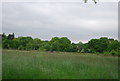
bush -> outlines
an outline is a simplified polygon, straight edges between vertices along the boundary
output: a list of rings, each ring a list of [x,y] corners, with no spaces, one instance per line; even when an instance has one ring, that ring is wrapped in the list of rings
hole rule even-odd
[[[113,50],[109,53],[112,55],[118,55],[118,52],[115,50]]]
[[[24,48],[21,44],[18,48],[18,50],[25,50],[25,46]]]
[[[120,52],[118,52],[118,56],[120,56]]]
[[[105,52],[102,53],[104,54],[110,54],[110,53],[105,51]]]
[[[38,50],[41,51],[47,51],[47,50],[43,48],[39,48]]]

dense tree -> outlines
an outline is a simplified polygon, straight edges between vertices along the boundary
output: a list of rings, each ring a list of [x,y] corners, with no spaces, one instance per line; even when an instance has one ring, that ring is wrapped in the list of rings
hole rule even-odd
[[[14,36],[14,32],[13,34],[9,34],[7,37],[4,32],[1,36],[2,38],[2,48],[5,49],[12,49],[27,50],[36,50],[49,51],[53,52],[54,51],[71,52],[75,52],[90,53],[100,53],[105,54],[120,55],[120,41],[112,39],[108,39],[107,37],[102,37],[99,39],[92,39],[86,43],[83,44],[82,42],[76,43],[71,43],[71,42],[67,37],[63,37],[59,38],[60,37],[54,37],[49,41],[43,41],[37,38],[33,39],[30,37],[21,37],[15,38]]]
[[[44,41],[41,45],[41,49],[40,47],[39,50],[43,50],[50,51],[51,49],[51,47],[50,42],[48,42]]]
[[[2,47],[2,34],[0,34],[0,50]]]
[[[36,38],[32,40],[31,40],[27,43],[26,48],[28,50],[37,50],[41,47],[41,43],[42,43],[40,39]]]
[[[104,37],[103,37],[99,39],[93,39],[88,42],[88,48],[93,52],[98,52],[103,53],[101,52],[107,51],[108,46],[109,42],[108,38]]]
[[[60,38],[60,51],[67,51],[68,47],[70,46],[71,42],[67,37],[64,37]]]
[[[111,42],[110,40],[108,47],[108,51],[114,50],[118,50],[116,49],[119,48],[120,46],[118,41],[116,40],[112,40]]]
[[[73,43],[69,45],[66,50],[68,52],[78,52],[77,44]]]
[[[51,39],[49,43],[50,49],[49,51],[60,51],[60,38],[56,37],[55,37]]]
[[[26,46],[29,42],[33,40],[31,37],[19,37],[16,39],[20,42],[18,43],[24,47],[26,47]]]
[[[2,42],[2,48],[9,49],[10,47],[10,45],[8,44],[10,44],[9,41],[10,40],[4,39]]]
[[[4,32],[2,35],[2,40],[8,39],[7,38],[7,37]]]
[[[13,34],[9,34],[7,38],[10,40],[13,40],[14,38],[14,32]]]
[[[81,52],[81,50],[82,50],[84,45],[82,44],[84,43],[80,42],[78,43],[77,44],[77,52]]]
[[[89,49],[89,45],[90,44],[87,43],[83,44],[83,46],[81,52],[84,53],[94,53],[94,52],[90,47]]]
[[[50,40],[51,51],[67,51],[68,48],[71,43],[71,42],[67,37],[57,38],[59,37],[55,37]]]

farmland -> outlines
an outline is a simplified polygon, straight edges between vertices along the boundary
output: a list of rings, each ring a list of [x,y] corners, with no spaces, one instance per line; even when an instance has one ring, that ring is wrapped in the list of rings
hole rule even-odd
[[[118,77],[118,57],[116,56],[105,56],[101,54],[99,55],[95,54],[83,53],[63,52],[56,52],[52,53],[48,52],[38,51],[33,50],[33,51],[12,50],[5,50],[5,48],[2,52],[2,75],[3,79],[117,79]]]

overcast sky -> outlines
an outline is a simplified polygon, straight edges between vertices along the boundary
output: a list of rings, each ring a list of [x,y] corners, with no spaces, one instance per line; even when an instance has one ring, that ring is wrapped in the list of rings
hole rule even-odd
[[[117,39],[118,35],[118,6],[116,2],[107,2],[101,3],[100,1],[96,6],[94,3],[90,3],[86,4],[81,2],[82,3],[74,2],[58,2],[54,3],[40,2],[37,3],[33,2],[4,2],[2,5],[2,32],[4,32],[7,34],[15,32],[16,37],[21,36],[31,36],[34,38],[39,38],[43,40],[48,40],[55,36],[60,37],[67,37],[73,42],[80,42],[78,41],[86,42],[91,39],[93,38],[106,37],[113,38]]]

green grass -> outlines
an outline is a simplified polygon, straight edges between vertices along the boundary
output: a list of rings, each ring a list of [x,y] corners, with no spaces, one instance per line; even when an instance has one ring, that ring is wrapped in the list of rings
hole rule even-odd
[[[99,55],[91,54],[73,53],[57,52],[53,53],[37,51],[28,51],[10,50],[3,50],[3,63],[2,67],[3,67],[2,73],[3,79],[118,79],[118,57],[108,56]]]
[[[0,80],[2,80],[2,49],[0,47]]]

